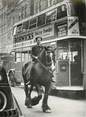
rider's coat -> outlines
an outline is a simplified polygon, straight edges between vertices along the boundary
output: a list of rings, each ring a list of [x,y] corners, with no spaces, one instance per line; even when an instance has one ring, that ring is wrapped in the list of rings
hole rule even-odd
[[[38,57],[43,48],[43,46],[41,45],[34,45],[36,46],[32,47],[32,51],[31,54],[33,55],[32,57],[32,58],[34,62],[34,57],[33,56],[34,56],[35,56]]]
[[[39,45],[41,46],[37,45],[33,47],[32,48],[32,55],[37,56],[39,55],[43,48],[43,46]]]

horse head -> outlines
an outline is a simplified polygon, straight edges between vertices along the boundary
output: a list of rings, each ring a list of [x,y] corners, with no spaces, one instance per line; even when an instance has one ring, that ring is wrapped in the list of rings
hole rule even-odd
[[[50,53],[51,53],[51,52],[48,47],[44,47],[39,56],[40,57],[38,57],[41,63],[46,66],[51,66],[52,65],[52,61]]]

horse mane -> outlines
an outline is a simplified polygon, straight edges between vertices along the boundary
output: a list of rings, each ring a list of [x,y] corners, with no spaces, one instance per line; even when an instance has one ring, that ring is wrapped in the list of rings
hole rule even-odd
[[[45,66],[46,64],[46,52],[45,54],[46,51],[44,47],[43,49],[39,55],[38,58]]]

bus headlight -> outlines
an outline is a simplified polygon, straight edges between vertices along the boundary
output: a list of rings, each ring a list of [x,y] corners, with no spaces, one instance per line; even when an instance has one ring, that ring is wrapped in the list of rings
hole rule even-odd
[[[6,108],[7,102],[7,98],[5,94],[1,91],[0,92],[0,112],[4,110]]]

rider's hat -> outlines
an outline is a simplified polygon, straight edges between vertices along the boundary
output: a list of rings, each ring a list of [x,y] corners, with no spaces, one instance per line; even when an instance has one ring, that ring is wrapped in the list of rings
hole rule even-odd
[[[36,41],[40,38],[42,42],[42,37],[38,36],[40,37],[36,37],[35,39]]]

